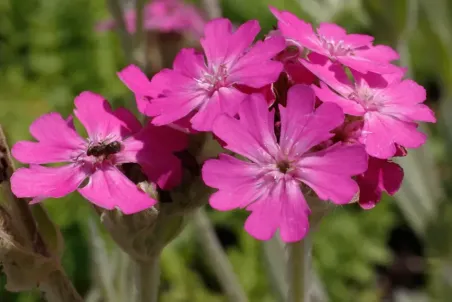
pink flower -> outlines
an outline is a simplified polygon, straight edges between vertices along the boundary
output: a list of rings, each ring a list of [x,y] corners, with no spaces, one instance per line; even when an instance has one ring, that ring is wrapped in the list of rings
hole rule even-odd
[[[383,74],[397,72],[398,67],[388,63],[399,58],[398,54],[392,48],[382,45],[372,46],[374,38],[370,36],[358,34],[347,34],[345,30],[336,24],[326,23],[321,23],[316,33],[310,24],[299,19],[291,13],[286,11],[279,11],[274,8],[270,8],[273,14],[278,20],[278,28],[287,39],[314,52],[324,55],[347,66],[363,73],[370,71]]]
[[[192,5],[186,4],[179,0],[154,0],[145,6],[144,13],[144,28],[148,30],[156,30],[162,32],[190,32],[197,36],[201,35],[205,25],[205,21],[200,12]],[[127,29],[130,33],[135,33],[136,17],[135,9],[131,9],[126,12],[124,16]],[[116,27],[116,22],[111,19],[100,22],[96,27],[96,30],[101,31],[111,30]]]
[[[90,92],[84,92],[75,99],[75,114],[87,131],[89,138],[84,140],[75,130],[71,116],[66,121],[57,113],[50,113],[42,116],[31,125],[30,132],[38,142],[22,141],[14,145],[12,153],[15,158],[24,163],[29,163],[31,167],[18,169],[11,178],[12,193],[21,198],[33,198],[32,204],[47,198],[59,198],[77,190],[87,199],[98,206],[107,209],[118,208],[126,214],[138,212],[154,205],[156,201],[145,194],[118,169],[119,165],[126,163],[139,163],[151,181],[155,181],[162,187],[175,186],[181,177],[180,162],[171,152],[185,148],[186,138],[174,130],[164,127],[159,128],[151,125],[144,128],[130,112],[123,108],[112,111],[109,103],[100,96]],[[45,167],[40,164],[67,163],[54,167]],[[79,188],[86,178],[88,184]]]
[[[213,132],[226,143],[226,148],[247,158],[250,161],[243,161],[229,155],[222,154],[219,159],[209,160],[204,164],[202,174],[206,184],[219,190],[210,197],[210,204],[213,208],[224,211],[239,208],[245,208],[251,212],[245,224],[246,231],[256,238],[262,240],[270,239],[278,227],[283,240],[287,242],[297,241],[303,238],[308,229],[308,217],[310,210],[300,187],[306,185],[313,189],[321,200],[330,200],[337,204],[347,204],[358,191],[358,184],[350,177],[364,172],[367,167],[367,155],[361,145],[346,146],[340,143],[320,151],[312,151],[313,147],[333,136],[331,131],[343,122],[344,116],[341,109],[336,105],[327,103],[323,104],[314,111],[315,97],[312,89],[304,85],[296,85],[289,89],[287,107],[279,106],[281,118],[281,131],[279,140],[274,133],[274,111],[269,112],[266,102],[260,94],[252,94],[248,100],[242,103],[239,112],[240,120],[224,115],[218,117],[213,127]]]
[[[384,191],[391,195],[395,194],[399,190],[404,176],[403,169],[397,164],[388,160],[379,159],[373,157],[369,157],[368,171],[357,177],[357,182],[360,188],[359,201],[360,206],[365,209],[371,209],[379,202],[382,196],[382,192]]]
[[[141,70],[140,68],[135,65],[131,64],[123,69],[117,73],[118,76],[125,85],[134,93],[138,108],[139,112],[145,114],[148,105],[152,99],[158,97],[160,92],[157,88],[161,86],[157,82],[158,78],[154,79],[153,83],[151,83],[145,74]],[[186,133],[197,133],[197,131],[192,128],[190,120],[193,115],[193,113],[168,125],[170,127]]]
[[[123,69],[119,72],[117,74],[120,79],[135,95],[136,100],[139,112],[144,114],[147,106],[150,102],[151,99],[157,97],[159,93],[151,83],[145,74],[141,70],[138,66],[131,64]]]
[[[383,159],[392,157],[396,152],[398,144],[407,148],[417,148],[425,142],[426,136],[417,129],[417,121],[432,122],[436,121],[434,114],[426,105],[422,104],[426,98],[425,89],[412,80],[402,80],[404,73],[401,71],[397,73],[382,75],[371,73],[364,74],[351,70],[354,77],[354,83],[349,79],[341,66],[333,63],[326,58],[312,53],[309,57],[311,62],[304,61],[303,64],[324,82],[318,87],[314,86],[317,97],[324,102],[331,102],[340,105],[346,114],[362,117],[364,121],[360,141],[365,144],[367,153],[372,156]],[[335,92],[329,89],[328,84]]]
[[[237,113],[240,103],[245,99],[246,94],[237,89],[235,85],[244,85],[253,88],[259,88],[276,81],[282,69],[282,63],[270,60],[284,48],[284,39],[277,37],[263,41],[258,41],[253,47],[251,44],[261,29],[257,21],[249,21],[239,27],[234,33],[231,29],[231,22],[226,19],[217,19],[208,23],[205,28],[205,37],[200,40],[205,53],[207,64],[205,63],[203,55],[196,53],[194,49],[183,49],[176,57],[172,70],[165,69],[151,79],[154,86],[160,88],[161,96],[156,98],[147,106],[146,114],[155,117],[152,122],[156,125],[163,125],[179,120],[194,111],[196,112],[191,120],[193,128],[200,131],[210,131],[215,118],[223,113],[233,116]]]

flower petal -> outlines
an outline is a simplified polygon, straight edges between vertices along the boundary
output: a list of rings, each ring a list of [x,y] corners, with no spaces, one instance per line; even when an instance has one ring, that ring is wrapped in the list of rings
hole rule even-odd
[[[373,60],[366,57],[360,56],[356,55],[338,56],[337,59],[339,62],[351,68],[363,73],[369,72],[379,73],[377,74],[396,73],[400,71],[400,67],[390,64],[390,63]]]
[[[393,195],[399,190],[403,180],[404,174],[402,167],[395,163],[390,161],[385,161],[382,166],[382,170],[380,176],[380,181],[379,185],[382,190],[386,191],[389,195]]]
[[[381,200],[382,191],[386,191],[388,194],[392,195],[396,193],[400,187],[404,176],[403,169],[398,164],[385,160],[370,157],[369,160],[368,170],[357,178],[357,182],[360,188],[359,201],[360,206],[364,209],[371,209]]]
[[[35,120],[30,127],[30,132],[35,139],[42,142],[48,142],[64,144],[70,146],[74,147],[78,147],[83,140],[77,133],[73,127],[72,119],[64,120],[59,113],[48,113]],[[67,138],[64,142],[61,141],[61,135]]]
[[[85,127],[91,140],[95,141],[99,141],[107,139],[121,139],[130,134],[131,130],[128,125],[130,125],[130,118],[128,118],[124,121],[120,120],[113,112],[108,102],[100,95],[87,91],[85,91],[75,98],[75,104],[76,108],[74,112],[77,117]],[[124,117],[125,113],[120,111],[117,116]]]
[[[367,46],[369,47],[371,46],[373,41],[374,41],[374,37],[366,35],[358,34],[348,34],[347,36],[343,38],[344,42],[350,47],[355,49]]]
[[[426,135],[423,133],[418,131],[416,124],[399,120],[382,114],[369,112],[365,116],[365,121],[363,130],[362,143],[366,145],[366,150],[368,154],[378,158],[384,159],[392,157],[396,152],[396,143],[407,148],[417,148],[424,144],[426,140]]]
[[[379,98],[380,97],[386,100],[384,106],[380,111],[384,114],[406,121],[414,121],[436,122],[436,119],[433,111],[425,105],[421,104],[426,100],[426,92],[424,88],[412,80],[406,80],[394,83],[379,93]]]
[[[19,161],[25,163],[39,164],[57,162],[68,162],[83,149],[86,143],[78,134],[73,127],[70,120],[66,121],[57,113],[50,113],[42,116],[33,122],[30,128],[30,132],[39,142],[34,142],[22,141],[15,144],[12,149],[12,155]]]
[[[209,66],[224,64],[229,67],[251,44],[260,30],[259,22],[254,19],[243,24],[233,33],[231,21],[224,18],[220,18],[211,21],[206,24],[204,37],[200,41],[206,55]]]
[[[137,186],[124,176],[116,167],[109,165],[104,165],[91,176],[88,184],[84,187],[79,189],[80,194],[96,205],[105,209],[111,210],[117,207],[125,214],[131,214],[139,212],[149,208],[156,204],[157,201],[149,197],[142,191],[137,188]]]
[[[220,190],[212,194],[209,199],[209,203],[211,207],[219,211],[227,211],[239,208],[244,208],[252,202],[258,197],[260,193],[254,188],[246,185],[242,185],[233,190]]]
[[[315,53],[311,53],[308,57],[309,58],[309,62],[305,60],[300,60],[301,63],[309,70],[321,80],[343,96],[347,96],[353,92],[353,85],[340,64],[336,64],[330,61],[327,57],[319,55]]]
[[[287,74],[289,78],[293,83],[298,84],[313,84],[317,79],[317,77],[303,65],[298,61],[296,62],[288,62],[284,64],[284,70]]]
[[[342,204],[350,202],[354,196],[358,191],[358,184],[350,177],[362,173],[367,169],[368,161],[368,157],[362,145],[344,145],[336,144],[329,148],[321,151],[308,154],[302,157],[297,164],[298,169],[297,173],[297,177],[313,189],[321,200],[331,200],[333,203]]]
[[[342,124],[344,120],[344,116],[340,107],[335,104],[329,103],[324,103],[314,111],[314,107],[315,97],[314,92],[308,85],[295,85],[289,89],[286,108],[280,106],[281,124],[280,146],[284,150],[286,154],[296,154],[300,155],[304,153],[314,146],[330,138],[332,135],[330,131]]]
[[[241,104],[239,113],[241,122],[244,128],[248,129],[249,133],[262,145],[266,146],[270,154],[275,154],[278,150],[276,138],[274,131],[274,111],[269,111],[268,108],[267,102],[262,94],[252,94]]]
[[[114,110],[113,114],[117,119],[121,121],[123,125],[122,130],[124,135],[130,135],[140,131],[142,129],[142,125],[141,124],[134,114],[125,108],[121,107],[115,110]]]
[[[226,114],[230,116],[234,116],[238,113],[239,107],[242,102],[246,97],[247,95],[234,88],[229,88],[223,87],[216,91],[210,98],[204,107],[200,108],[198,112],[195,114],[191,120],[193,128],[199,131],[211,131],[215,120],[220,114]]]
[[[370,61],[385,62],[390,62],[396,60],[400,58],[399,54],[393,49],[391,47],[384,45],[376,45],[366,49],[358,50],[354,51],[358,56],[362,56]]]
[[[242,184],[247,184],[251,187],[256,182],[258,174],[260,173],[260,168],[253,163],[242,161],[236,158],[226,154],[220,154],[220,158],[207,160],[204,164],[202,170],[202,176],[204,181],[208,186],[219,189],[233,190]]]
[[[263,142],[256,139],[244,125],[244,123],[234,118],[224,115],[220,115],[213,124],[213,133],[226,143],[225,148],[247,157],[254,162],[259,162],[263,163],[267,162],[271,162],[272,158],[267,147]],[[249,112],[244,113],[248,114]]]
[[[178,72],[183,75],[189,77],[196,79],[202,78],[205,71],[206,73],[206,66],[204,58],[202,54],[197,53],[195,49],[182,49],[177,55],[174,60],[173,67],[174,71]]]
[[[156,125],[165,125],[176,121],[186,116],[191,112],[199,107],[208,100],[209,95],[206,91],[198,89],[197,80],[189,76],[184,75],[177,71],[166,69],[164,69],[154,76],[152,80],[153,84],[159,87],[160,94],[158,98],[153,99],[146,107],[145,114],[149,116],[155,117],[152,122]]]
[[[23,141],[18,141],[13,147],[11,151],[14,158],[23,163],[34,164],[45,164],[49,163],[70,162],[79,154],[83,153],[83,145],[77,149],[68,148],[67,146],[55,144],[49,144],[37,142]]]
[[[252,211],[245,223],[244,227],[247,232],[255,238],[259,240],[267,240],[271,239],[281,223],[282,209],[283,205],[281,196],[282,196],[284,188],[282,182],[272,190],[271,195],[264,196],[264,197],[252,204]]]
[[[267,84],[274,83],[278,78],[283,68],[282,62],[272,61],[270,60],[285,48],[285,39],[281,37],[273,37],[263,41],[259,41],[245,54],[239,58],[235,64],[230,68],[229,72],[228,81],[245,85],[255,88],[259,88]]]
[[[182,174],[181,162],[172,152],[184,150],[189,142],[186,134],[166,126],[158,127],[148,124],[142,131],[127,139],[123,143],[123,149],[116,155],[117,163],[138,163],[142,167],[143,171],[151,181],[156,182],[161,188],[168,189],[179,184],[181,180]]]
[[[190,95],[174,93],[166,97],[157,98],[152,100],[151,104],[148,105],[145,112],[146,115],[154,117],[152,123],[157,126],[166,125],[176,121],[186,116],[191,112],[200,106],[206,101],[207,95],[191,96]]]
[[[309,230],[309,221],[308,216],[310,212],[309,207],[303,195],[302,194],[298,183],[293,182],[286,183],[284,198],[281,200],[282,204],[282,210],[280,228],[280,234],[283,242],[296,242],[303,239]]]
[[[347,114],[355,116],[363,116],[365,113],[365,109],[358,103],[352,100],[343,97],[335,93],[324,83],[320,83],[320,88],[314,85],[311,86],[315,92],[316,96],[323,102],[328,103],[332,103],[336,104]]]
[[[316,34],[313,30],[311,24],[308,23],[301,20],[293,14],[287,11],[278,11],[276,8],[270,7],[270,10],[275,17],[277,18],[278,22],[278,27],[282,34],[287,38],[296,42],[300,45],[310,49],[311,50],[321,54],[328,55],[328,52],[322,47],[319,39]]]
[[[203,179],[206,184],[211,187],[218,188],[219,191],[211,195],[209,202],[212,207],[218,210],[223,211],[231,210],[237,208],[243,208],[257,199],[265,192],[260,187],[257,182],[257,175],[259,168],[253,164],[239,160],[226,154],[221,154],[219,160],[210,160],[206,161],[203,167],[202,172]]]
[[[141,70],[140,68],[135,65],[129,65],[119,72],[117,74],[121,80],[135,95],[138,108],[141,113],[144,113],[146,107],[149,102],[149,98],[157,96],[157,91],[152,87],[151,83],[145,74]]]
[[[11,178],[11,190],[18,198],[36,198],[40,199],[51,198],[60,198],[76,190],[86,177],[88,177],[90,173],[90,169],[81,165],[73,164],[59,167],[45,167],[37,165],[31,165],[30,168],[21,168],[16,171]]]
[[[345,29],[335,24],[322,22],[323,23],[320,23],[318,28],[317,30],[318,34],[322,36],[328,40],[333,40],[337,41],[344,40],[347,34]]]
[[[257,201],[247,208],[252,211],[245,223],[245,230],[255,238],[261,240],[267,240],[271,238],[279,227],[281,238],[284,242],[295,242],[301,240],[306,234],[309,228],[308,215],[310,211],[297,183],[293,181],[288,183],[281,181],[273,189],[269,194],[263,196]]]

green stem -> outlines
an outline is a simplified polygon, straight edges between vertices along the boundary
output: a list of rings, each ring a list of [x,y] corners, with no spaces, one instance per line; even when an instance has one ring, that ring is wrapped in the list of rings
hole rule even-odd
[[[144,21],[144,10],[146,2],[146,0],[136,0],[135,7],[136,17],[135,30],[136,28],[134,39],[135,39],[134,44],[135,42],[134,47],[136,47],[140,44],[144,34],[144,25],[143,27]]]
[[[146,0],[136,0],[135,6],[136,18],[135,29],[136,29],[134,37],[133,46],[134,50],[133,59],[139,66],[146,70],[147,66],[147,52],[146,47],[147,47],[145,31],[144,30],[144,11]]]
[[[221,17],[222,14],[220,5],[219,0],[203,0],[203,3],[204,9],[206,12],[209,18],[212,19]]]
[[[303,240],[293,243],[287,244],[288,254],[288,259],[287,266],[289,289],[287,302],[310,302],[309,289],[309,284],[311,265],[312,244],[310,235],[308,234]]]
[[[208,217],[202,208],[201,208],[195,212],[193,220],[196,228],[196,233],[198,236],[206,255],[206,259],[209,263],[228,299],[228,301],[239,302],[244,302],[248,301],[246,295],[241,286],[233,270],[233,268],[215,233],[210,221]]]
[[[125,21],[124,17],[124,13],[119,0],[107,0],[108,6],[111,13],[117,25],[117,29],[121,42],[124,53],[127,61],[130,62],[133,57],[133,45],[131,37],[128,32]]]
[[[138,272],[137,277],[138,278],[137,283],[139,287],[138,292],[139,297],[136,301],[143,302],[158,302],[160,279],[160,254],[156,254],[150,261],[144,262],[137,262],[137,268]]]

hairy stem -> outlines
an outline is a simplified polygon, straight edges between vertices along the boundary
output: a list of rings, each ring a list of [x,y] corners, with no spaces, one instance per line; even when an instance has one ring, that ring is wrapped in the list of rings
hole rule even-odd
[[[220,284],[227,296],[229,301],[238,302],[243,302],[247,301],[247,297],[240,284],[233,270],[233,268],[215,233],[210,221],[208,217],[202,208],[201,208],[195,212],[193,220],[196,228],[196,232],[204,250],[206,257]]]
[[[160,281],[160,255],[157,255],[149,261],[145,262],[137,262],[137,274],[138,295],[139,298],[136,300],[139,302],[157,302],[158,300],[159,289]]]
[[[307,235],[303,240],[293,243],[287,244],[288,254],[287,268],[288,276],[288,281],[289,289],[287,302],[310,302],[309,289],[309,284],[308,282],[310,278],[312,246],[310,235]]]
[[[278,236],[275,235],[274,237],[267,241],[263,241],[262,244],[265,264],[265,268],[267,272],[271,287],[276,301],[283,302],[281,301],[286,301],[286,298],[288,290],[288,285],[286,281],[286,272],[285,259],[280,255],[284,255],[284,245]]]
[[[57,270],[50,274],[46,281],[42,282],[39,287],[43,291],[48,302],[82,302],[84,301],[80,295],[77,292],[69,279],[65,273],[61,270]]]

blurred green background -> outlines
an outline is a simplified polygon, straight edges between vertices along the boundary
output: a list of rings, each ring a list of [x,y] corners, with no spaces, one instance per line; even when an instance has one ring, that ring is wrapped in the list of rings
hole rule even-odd
[[[394,198],[386,198],[372,211],[363,211],[356,205],[337,207],[314,232],[314,264],[317,274],[314,288],[332,302],[365,301],[450,301],[452,296],[452,217],[450,161],[452,157],[448,151],[452,141],[452,0],[223,0],[222,5],[224,15],[236,22],[259,18],[264,31],[271,29],[276,23],[266,7],[270,4],[291,11],[311,22],[334,21],[350,31],[374,35],[377,42],[391,45],[402,53],[401,65],[409,66],[411,76],[428,90],[428,103],[437,113],[439,124],[423,129],[430,133],[430,139],[425,146],[401,160],[406,176],[403,188]],[[28,126],[38,116],[49,111],[59,111],[64,115],[71,114],[74,96],[84,90],[91,90],[104,95],[117,106],[131,104],[131,94],[115,75],[126,64],[115,32],[99,33],[94,31],[95,23],[109,16],[105,1],[77,0],[0,0],[0,122],[6,130],[10,143],[29,138]],[[76,288],[91,301],[113,301],[108,298],[101,300],[96,298],[109,281],[117,292],[115,301],[128,301],[127,294],[130,283],[125,273],[132,264],[107,238],[99,244],[97,232],[104,232],[94,222],[96,217],[86,202],[74,194],[66,198],[46,201],[45,206],[63,232],[66,246],[63,263]],[[269,276],[269,261],[277,266],[282,264],[284,250],[268,253],[268,246],[251,238],[242,228],[246,212],[214,212],[207,208],[221,242],[226,250],[250,301],[278,301],[277,284]],[[205,261],[193,226],[189,223],[183,234],[165,249],[162,258],[162,301],[226,301],[214,274]],[[0,302],[23,302],[42,301],[39,292],[14,294],[4,291],[5,278],[0,274]]]

